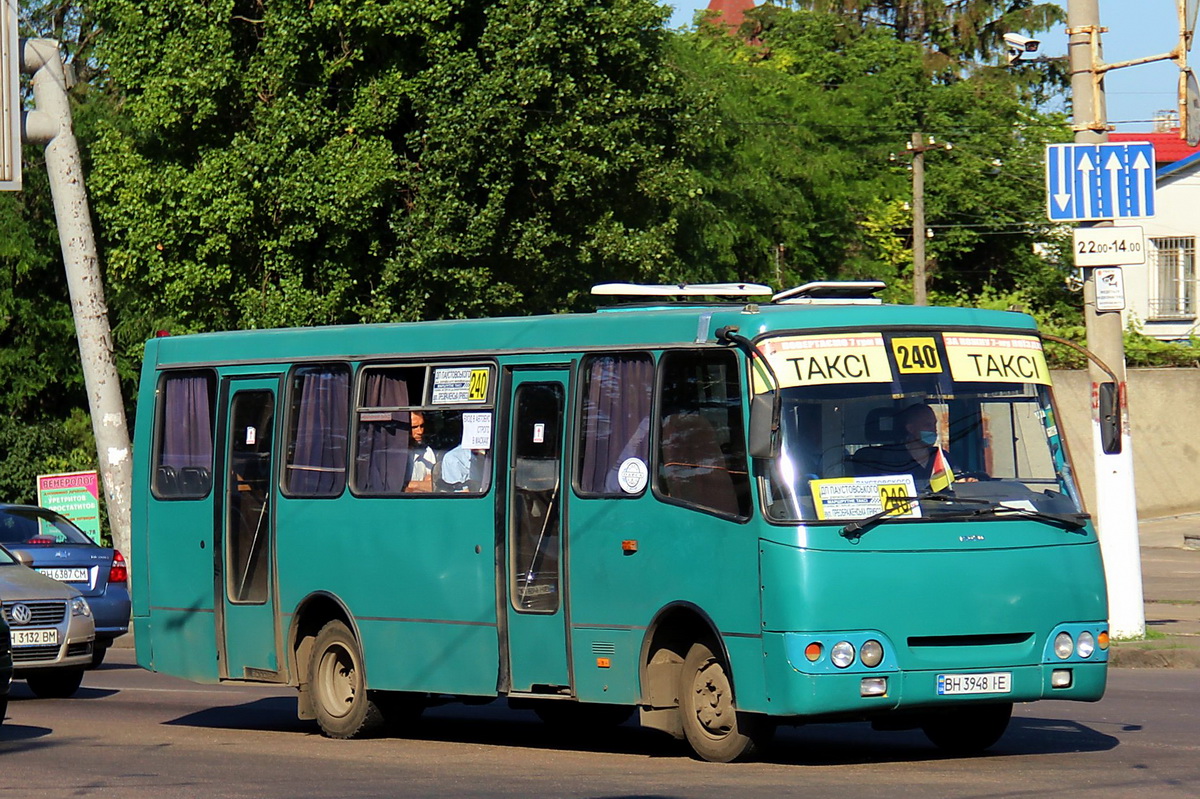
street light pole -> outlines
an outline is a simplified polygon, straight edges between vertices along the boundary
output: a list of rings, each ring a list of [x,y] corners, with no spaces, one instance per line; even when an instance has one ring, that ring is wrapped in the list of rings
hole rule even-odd
[[[913,153],[912,162],[912,208],[913,222],[912,226],[913,278],[913,304],[917,306],[927,306],[925,246],[926,236],[924,194],[924,154],[927,149],[919,132],[913,132],[909,146]]]
[[[1088,348],[1113,371],[1111,376],[1089,361],[1093,430],[1096,500],[1095,514],[1107,581],[1110,633],[1119,639],[1145,636],[1145,622],[1138,525],[1127,401],[1126,373],[1121,312],[1097,310],[1095,268],[1084,268],[1084,309]],[[1098,0],[1068,0],[1068,28],[1075,143],[1100,144],[1108,141],[1103,72],[1096,67],[1100,60]],[[1120,440],[1114,451],[1105,452],[1100,414],[1102,387],[1115,381],[1116,403],[1120,416]],[[1113,224],[1108,221],[1095,224],[1106,226]]]

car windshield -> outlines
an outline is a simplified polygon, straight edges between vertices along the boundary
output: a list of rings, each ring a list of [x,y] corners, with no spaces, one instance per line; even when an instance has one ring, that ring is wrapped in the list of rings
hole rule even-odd
[[[66,518],[52,511],[39,508],[18,508],[11,507],[0,510],[0,543],[7,546],[70,545],[95,546],[89,537]]]
[[[1054,514],[1079,514],[1081,507],[1051,401],[1048,373],[1038,339],[1028,335],[906,331],[815,336],[783,336],[764,340],[759,346],[776,375],[755,370],[755,388],[766,393],[776,379],[780,388],[780,456],[757,462],[756,471],[769,519],[783,522],[863,519],[894,507],[893,517],[910,518],[956,515],[990,504]],[[937,502],[903,502],[899,500],[932,492],[942,493]]]

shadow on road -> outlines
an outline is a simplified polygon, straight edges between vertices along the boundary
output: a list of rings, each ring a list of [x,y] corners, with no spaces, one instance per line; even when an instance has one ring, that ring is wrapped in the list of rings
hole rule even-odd
[[[531,711],[509,711],[502,702],[472,707],[453,705],[430,709],[422,718],[387,737],[417,741],[635,755],[643,757],[686,757],[687,746],[661,733],[639,727],[634,721],[611,729],[574,733],[543,724]],[[864,722],[781,727],[763,759],[768,762],[801,765],[850,765],[928,761],[947,759],[918,731],[878,732]],[[1015,716],[1005,736],[984,757],[1109,751],[1118,745],[1118,739],[1076,722]],[[167,724],[195,727],[301,733],[320,735],[315,722],[297,720],[295,698],[274,696],[239,705],[213,708],[179,717]]]
[[[11,685],[10,692],[10,701],[75,701],[83,699],[91,700],[104,698],[115,695],[118,691],[111,689],[104,689],[90,688],[85,685],[81,686],[71,697],[42,699],[34,694],[23,680],[15,679]]]
[[[10,719],[0,726],[0,754],[28,747],[14,746],[9,745],[36,741],[52,734],[53,731],[49,728],[29,725],[13,724]]]

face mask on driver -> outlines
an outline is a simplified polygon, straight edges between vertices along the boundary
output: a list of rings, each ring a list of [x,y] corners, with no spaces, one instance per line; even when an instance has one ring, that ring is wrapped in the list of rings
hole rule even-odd
[[[919,436],[921,441],[928,446],[933,447],[937,445],[938,439],[938,435],[936,431],[920,431]]]

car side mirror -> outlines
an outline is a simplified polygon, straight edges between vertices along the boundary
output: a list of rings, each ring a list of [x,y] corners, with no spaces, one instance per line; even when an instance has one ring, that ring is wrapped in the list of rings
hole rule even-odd
[[[21,550],[10,551],[19,564],[32,569],[34,561],[32,557],[28,552]]]
[[[1119,454],[1122,450],[1122,437],[1121,433],[1122,425],[1119,391],[1119,384],[1112,382],[1098,384],[1098,409],[1102,450],[1106,454]]]
[[[750,413],[749,452],[752,458],[769,459],[777,457],[779,442],[776,433],[778,428],[774,393],[756,394],[751,401]]]

